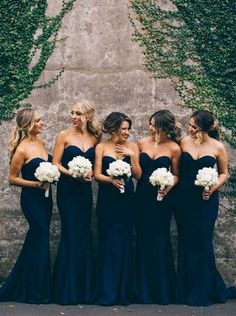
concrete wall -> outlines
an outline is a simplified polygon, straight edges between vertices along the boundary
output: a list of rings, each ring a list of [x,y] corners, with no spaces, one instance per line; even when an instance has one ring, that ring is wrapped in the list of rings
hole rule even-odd
[[[190,112],[178,106],[180,100],[167,80],[152,80],[143,65],[143,56],[138,44],[132,41],[132,29],[128,17],[129,0],[77,0],[73,9],[64,19],[60,35],[69,37],[55,51],[48,62],[47,67],[40,80],[41,83],[57,74],[61,68],[65,67],[64,73],[55,85],[45,90],[35,90],[29,100],[38,108],[45,124],[45,130],[43,134],[50,152],[51,152],[55,136],[60,130],[66,128],[69,124],[69,117],[70,107],[75,100],[88,99],[95,104],[100,121],[111,111],[118,110],[130,115],[134,123],[131,139],[135,140],[146,135],[149,115],[160,109],[167,108],[175,113],[185,126]],[[10,187],[7,181],[7,173],[9,162],[6,151],[7,143],[13,122],[3,122],[0,126],[0,138],[1,152],[0,177],[0,278],[4,280],[17,257],[27,229],[27,224],[20,210],[19,200],[20,188]],[[236,221],[227,212],[225,208],[221,207],[216,233],[216,255],[219,268],[228,283],[236,282]],[[59,235],[59,220],[55,203],[51,232],[52,258],[55,253]],[[59,9],[60,0],[50,0],[49,12],[53,14]],[[231,159],[235,154],[231,149]]]

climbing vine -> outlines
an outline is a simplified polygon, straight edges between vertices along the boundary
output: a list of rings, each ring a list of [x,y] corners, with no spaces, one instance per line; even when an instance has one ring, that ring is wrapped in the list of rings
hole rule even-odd
[[[168,78],[181,97],[182,105],[194,109],[207,108],[212,111],[222,124],[222,131],[226,140],[232,145],[236,147],[236,62],[236,2],[232,0],[151,0],[130,0],[131,10],[130,19],[134,29],[134,38],[143,49],[145,57],[145,65],[155,78]],[[236,171],[232,169],[228,196],[235,196],[236,188],[232,185],[236,179]]]
[[[0,121],[13,118],[14,110],[20,107],[22,101],[30,95],[33,89],[38,88],[44,88],[49,86],[55,82],[61,74],[62,70],[54,77],[42,85],[37,86],[36,83],[45,67],[47,62],[58,42],[63,39],[58,39],[58,34],[61,24],[63,18],[68,11],[72,9],[73,5],[76,0],[62,0],[60,12],[53,16],[47,15],[48,0],[23,0],[19,1],[11,0],[1,0],[0,5],[0,99]]]

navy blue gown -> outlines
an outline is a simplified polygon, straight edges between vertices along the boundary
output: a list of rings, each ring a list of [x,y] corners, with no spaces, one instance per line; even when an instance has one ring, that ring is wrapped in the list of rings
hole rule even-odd
[[[91,299],[91,295],[93,278],[93,269],[94,257],[91,230],[92,198],[92,190],[90,182],[81,182],[68,176],[61,175],[57,188],[57,202],[61,219],[61,238],[58,253],[55,264],[53,276],[53,298],[54,302],[63,305],[69,305],[81,303],[86,304],[90,303]],[[70,144],[64,151],[61,163],[68,170],[68,163],[76,156],[82,156],[88,159],[93,163],[95,154],[94,148],[89,148],[85,153],[78,147]]]
[[[176,277],[170,237],[170,227],[174,204],[173,193],[171,190],[161,201],[157,201],[157,187],[152,186],[149,181],[149,177],[155,169],[163,167],[169,169],[171,162],[170,158],[166,156],[162,156],[152,160],[147,153],[142,152],[140,156],[140,163],[142,170],[142,177],[138,182],[136,191],[137,211],[137,221],[136,225],[137,237],[137,257],[136,280],[136,292],[138,303],[167,304],[175,302]]]
[[[202,195],[203,188],[195,186],[194,183],[198,170],[204,167],[214,167],[216,160],[214,157],[207,155],[195,160],[188,152],[183,152],[181,157],[180,180],[178,187],[176,218],[178,229],[178,256],[177,287],[177,303],[199,306],[207,306],[216,303],[222,303],[226,301],[227,293],[224,282],[216,268],[213,245],[213,233],[218,211],[219,200],[217,190],[213,193],[209,200],[203,200]]]
[[[115,186],[109,183],[99,183],[99,188],[97,204],[97,211],[99,234],[99,243],[96,278],[95,303],[101,305],[127,305],[131,303],[133,298],[133,282],[134,278],[133,263],[133,240],[134,218],[134,188],[131,178],[125,185],[125,193],[121,193]],[[107,175],[106,171],[109,167],[109,164],[116,159],[109,156],[104,156],[102,166],[102,174]],[[125,157],[124,161],[130,163],[129,157]]]
[[[10,274],[3,285],[0,290],[0,301],[11,301],[37,304],[48,303],[51,301],[51,274],[50,267],[49,244],[49,230],[52,207],[52,201],[51,194],[47,199],[45,196],[45,191],[38,188],[28,187],[22,187],[21,196],[21,205],[22,211],[28,221],[29,227],[21,252]],[[22,178],[28,180],[37,181],[34,175],[36,169],[43,160],[43,158],[35,157],[22,167]]]

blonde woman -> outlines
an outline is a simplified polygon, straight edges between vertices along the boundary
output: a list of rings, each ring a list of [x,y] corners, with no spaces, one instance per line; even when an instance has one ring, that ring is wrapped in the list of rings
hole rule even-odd
[[[0,290],[0,301],[13,301],[38,304],[49,303],[51,298],[51,278],[49,256],[49,228],[51,216],[52,204],[51,194],[48,199],[45,196],[45,189],[49,189],[49,184],[42,185],[34,176],[34,172],[41,162],[47,161],[51,158],[48,154],[43,141],[37,136],[42,132],[43,124],[38,112],[31,108],[24,108],[19,110],[16,116],[16,126],[13,131],[12,137],[9,147],[10,159],[9,182],[10,184],[22,187],[21,196],[21,205],[22,211],[28,221],[29,229],[19,256],[10,274]]]
[[[90,303],[92,287],[93,271],[94,260],[93,255],[93,247],[91,233],[92,193],[91,183],[92,173],[83,181],[73,178],[70,174],[68,168],[68,163],[76,156],[81,156],[87,158],[93,163],[95,155],[94,149],[100,138],[100,129],[95,114],[95,110],[93,106],[86,101],[81,101],[73,105],[71,109],[71,120],[72,126],[67,129],[60,132],[56,139],[53,154],[53,163],[58,166],[61,173],[61,177],[58,184],[57,195],[57,201],[61,219],[61,239],[55,265],[53,279],[53,301],[59,304],[68,305],[82,303]]]

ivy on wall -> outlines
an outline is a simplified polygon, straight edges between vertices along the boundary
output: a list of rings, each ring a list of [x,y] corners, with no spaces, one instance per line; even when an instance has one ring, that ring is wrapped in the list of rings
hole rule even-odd
[[[235,215],[236,215],[236,204],[235,200],[236,194],[236,168],[235,166],[230,168],[230,176],[228,180],[225,185],[225,190],[223,190],[223,196],[224,196],[228,199],[230,207],[229,208],[231,212]]]
[[[65,15],[72,7],[76,0],[62,0],[61,9],[59,13],[54,16],[50,16],[46,13],[48,5],[48,0],[23,0],[19,1],[11,0],[1,0],[0,5],[0,120],[12,119],[15,109],[20,107],[21,101],[28,97],[34,88],[44,88],[54,83],[60,75],[63,69],[59,72],[57,76],[40,86],[35,85],[45,67],[47,62],[58,42],[58,34],[62,20]]]
[[[135,14],[131,20],[135,29],[134,36],[144,50],[147,69],[157,78],[171,78],[173,85],[177,88],[185,106],[195,109],[206,107],[212,110],[228,131],[227,138],[230,143],[236,145],[236,116],[235,112],[236,88],[236,2],[232,0],[180,0],[166,1],[144,0],[131,0],[131,6]]]
[[[131,22],[134,28],[134,38],[143,49],[145,57],[145,65],[155,78],[169,78],[182,99],[182,105],[189,107],[194,110],[204,108],[210,109],[223,125],[222,131],[226,140],[236,148],[236,22],[236,1],[230,0],[130,0],[132,10],[130,17]],[[236,178],[236,171],[232,169],[228,196],[235,196],[236,192],[235,184]]]

